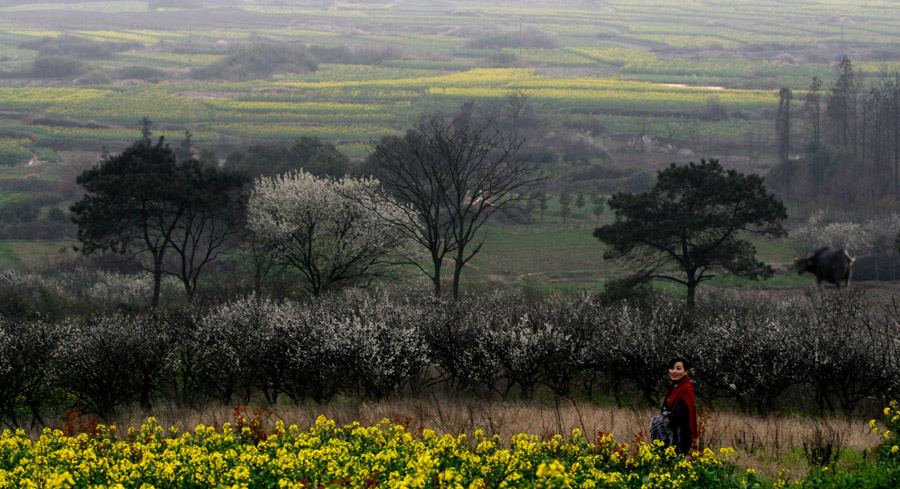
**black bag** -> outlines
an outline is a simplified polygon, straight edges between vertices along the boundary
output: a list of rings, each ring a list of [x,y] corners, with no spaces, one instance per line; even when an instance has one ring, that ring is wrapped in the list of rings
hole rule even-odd
[[[663,442],[664,446],[669,446],[674,444],[674,433],[669,424],[669,417],[670,413],[664,409],[661,414],[654,416],[651,420],[650,428],[651,440],[659,440]]]

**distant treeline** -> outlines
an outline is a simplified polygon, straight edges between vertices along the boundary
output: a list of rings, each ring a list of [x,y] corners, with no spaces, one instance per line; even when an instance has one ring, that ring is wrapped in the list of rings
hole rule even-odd
[[[862,74],[855,70],[851,60],[845,56],[836,67],[834,78],[829,83],[814,77],[804,97],[797,101],[789,89],[783,89],[776,121],[776,144],[780,160],[768,175],[767,182],[785,200],[810,203],[810,208],[821,207],[852,209],[862,212],[881,212],[896,208],[896,202],[900,200],[900,70],[886,66],[876,73]]]

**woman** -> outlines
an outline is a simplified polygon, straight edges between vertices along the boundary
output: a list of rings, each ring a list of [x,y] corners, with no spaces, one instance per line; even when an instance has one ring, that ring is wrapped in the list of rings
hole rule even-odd
[[[655,418],[651,430],[654,439],[661,439],[666,446],[674,446],[677,453],[684,455],[690,454],[692,445],[698,435],[697,426],[695,397],[693,387],[688,375],[688,362],[682,358],[674,358],[668,364],[670,382],[661,410],[661,415]]]

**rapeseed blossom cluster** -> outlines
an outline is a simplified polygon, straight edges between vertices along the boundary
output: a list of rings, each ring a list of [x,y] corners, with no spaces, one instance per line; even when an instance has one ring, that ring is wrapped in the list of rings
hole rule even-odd
[[[98,426],[92,432],[70,436],[59,430],[45,429],[37,440],[30,440],[22,430],[0,434],[0,488],[94,488],[98,489],[227,488],[273,488],[289,489],[331,487],[446,488],[520,488],[655,488],[746,487],[759,481],[752,471],[736,476],[728,459],[732,452],[727,448],[716,453],[706,448],[688,460],[659,445],[616,443],[607,433],[590,442],[578,431],[567,441],[560,435],[542,438],[521,434],[502,444],[499,436],[487,437],[479,429],[471,440],[465,435],[438,435],[431,429],[408,430],[404,424],[385,420],[374,426],[363,426],[357,422],[341,427],[323,416],[306,430],[278,422],[270,432],[242,417],[235,424],[225,423],[221,429],[200,425],[190,432],[180,433],[175,428],[165,429],[151,417],[142,427],[121,433],[113,426]]]
[[[874,434],[878,435],[881,441],[878,448],[881,458],[895,462],[900,462],[900,436],[898,436],[900,428],[900,403],[896,400],[892,400],[887,407],[883,408],[884,422],[885,427],[881,427],[876,419],[870,420],[869,424]]]

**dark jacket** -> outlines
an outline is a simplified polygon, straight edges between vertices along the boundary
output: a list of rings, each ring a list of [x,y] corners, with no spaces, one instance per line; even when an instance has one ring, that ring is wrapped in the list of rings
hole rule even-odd
[[[686,401],[681,400],[674,406],[674,410],[670,411],[669,420],[669,426],[673,433],[674,439],[673,445],[679,454],[686,455],[690,453],[692,444],[692,440],[690,424],[689,420],[690,412]]]
[[[671,445],[675,447],[677,453],[684,455],[690,454],[694,438],[696,437],[696,409],[692,386],[689,378],[685,377],[678,383],[670,384],[662,407],[664,412],[668,410],[669,426],[673,434],[673,441]],[[678,391],[683,393],[672,406],[673,395],[676,391],[676,387],[682,387]],[[686,384],[680,386],[681,382]]]

